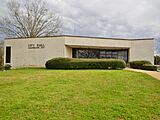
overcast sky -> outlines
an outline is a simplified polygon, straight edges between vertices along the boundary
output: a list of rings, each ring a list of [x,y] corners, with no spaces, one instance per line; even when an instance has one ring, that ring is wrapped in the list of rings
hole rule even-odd
[[[159,36],[160,34],[160,0],[49,0],[50,6],[51,7],[56,10],[56,12],[63,16],[64,21],[65,33],[71,34],[75,34],[88,35],[95,36],[116,37],[152,37]]]
[[[156,37],[160,37],[160,0],[46,0],[48,3],[50,8],[61,16],[62,16],[63,20],[64,27],[63,28],[63,34],[85,35],[92,36],[112,37],[129,38],[133,38]],[[0,0],[1,5],[0,8],[0,16],[4,16],[7,12],[6,5],[6,0]]]

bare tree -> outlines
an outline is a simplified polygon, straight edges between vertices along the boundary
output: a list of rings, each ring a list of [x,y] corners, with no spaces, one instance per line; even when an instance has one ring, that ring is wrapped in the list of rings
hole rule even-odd
[[[3,64],[3,60],[4,62],[3,58],[4,54],[3,56],[4,51],[3,53],[4,48],[3,50],[3,43],[4,45],[3,41],[0,41],[0,66],[4,65]]]
[[[54,13],[47,9],[47,3],[42,0],[23,0],[14,1],[16,0],[12,0],[7,3],[8,7],[9,15],[0,20],[0,32],[4,34],[7,37],[30,37],[49,36],[58,34],[60,30],[62,25],[62,21],[60,17]]]

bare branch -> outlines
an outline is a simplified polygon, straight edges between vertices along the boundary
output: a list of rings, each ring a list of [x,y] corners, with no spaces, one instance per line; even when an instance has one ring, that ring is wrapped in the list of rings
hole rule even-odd
[[[58,34],[62,26],[62,22],[60,17],[54,13],[50,12],[47,8],[47,4],[42,0],[25,0],[25,2],[13,0],[9,1],[8,3],[9,17],[4,17],[4,18],[0,20],[0,32],[6,35],[6,37],[36,37],[43,36],[54,35]]]

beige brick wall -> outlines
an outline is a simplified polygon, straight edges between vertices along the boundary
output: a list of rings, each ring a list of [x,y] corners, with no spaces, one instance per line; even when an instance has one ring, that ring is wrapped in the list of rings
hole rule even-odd
[[[130,57],[130,61],[141,60],[145,60],[150,61],[153,65],[154,63],[154,41],[152,40],[135,40],[137,41],[133,41],[131,42]]]
[[[153,64],[154,59],[154,55],[153,40],[139,40],[134,41],[126,40],[118,39],[120,40],[108,39],[87,38],[73,37],[68,37],[61,36],[63,37],[50,37],[40,38],[20,39],[11,39],[5,40],[4,44],[6,49],[6,46],[11,46],[11,64],[13,68],[22,67],[37,66],[44,67],[46,61],[53,58],[60,57],[67,57],[71,58],[72,56],[72,48],[85,48],[83,47],[90,48],[96,48],[101,49],[99,48],[106,49],[119,49],[128,48],[130,52],[129,53],[129,59],[130,61],[137,60],[148,60],[152,62]],[[46,48],[38,49],[28,49],[28,44],[44,44]],[[5,54],[5,50],[4,48],[4,52]],[[4,57],[5,59],[5,55],[4,53]]]
[[[64,48],[65,46],[65,52],[64,50],[65,54],[65,57],[70,58],[72,58],[72,48],[70,46],[66,46],[65,44]]]
[[[5,40],[5,46],[11,46],[11,64],[13,68],[19,67],[32,66],[44,66],[46,61],[52,58],[57,57],[64,57],[64,38],[62,37],[59,37],[55,38],[40,38],[22,39],[17,39]],[[45,46],[45,48],[41,49],[28,49],[28,44],[44,44]]]
[[[119,40],[108,39],[104,39],[88,38],[72,37],[66,37],[65,40],[65,45],[73,46],[77,47],[75,46],[84,46],[89,47],[93,47],[97,48],[95,47],[101,48],[99,47],[103,48],[107,48],[111,47],[112,48],[116,47],[116,48],[120,47],[125,48],[130,48],[131,46],[131,42],[128,40],[123,40],[119,39]]]

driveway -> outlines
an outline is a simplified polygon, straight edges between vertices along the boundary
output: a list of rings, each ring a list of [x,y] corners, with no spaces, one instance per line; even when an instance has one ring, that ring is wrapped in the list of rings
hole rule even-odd
[[[154,71],[150,71],[137,69],[127,68],[124,69],[127,70],[138,72],[146,73],[151,76],[159,80],[160,80],[160,72]]]

